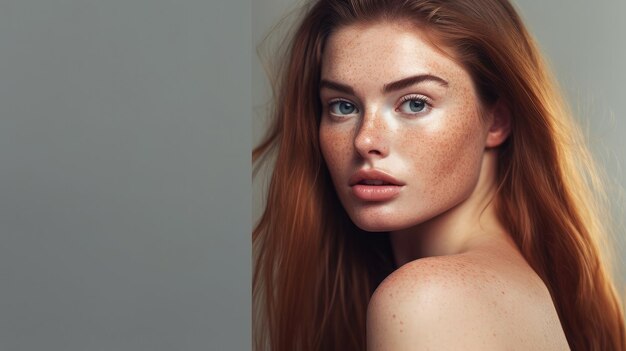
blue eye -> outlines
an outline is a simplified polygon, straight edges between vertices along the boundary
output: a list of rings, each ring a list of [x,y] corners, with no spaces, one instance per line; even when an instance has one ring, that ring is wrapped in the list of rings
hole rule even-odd
[[[422,97],[410,96],[403,99],[404,101],[400,106],[400,111],[406,113],[411,114],[415,114],[424,112],[429,109],[429,105],[427,99]]]
[[[335,115],[347,115],[352,114],[358,112],[358,111],[355,105],[347,101],[341,100],[338,101],[330,102],[329,106],[330,112]]]

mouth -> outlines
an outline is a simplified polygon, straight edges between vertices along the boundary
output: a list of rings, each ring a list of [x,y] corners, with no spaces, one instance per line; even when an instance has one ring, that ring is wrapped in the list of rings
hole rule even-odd
[[[353,195],[357,198],[364,201],[388,201],[398,196],[405,183],[382,171],[371,169],[373,170],[359,170],[350,178],[349,183]]]
[[[349,182],[349,186],[352,186],[360,184],[365,185],[381,186],[382,185],[392,185],[401,186],[406,184],[391,175],[382,171],[374,169],[361,169],[356,172],[350,177]]]
[[[355,184],[356,186],[357,184],[366,185],[379,186],[384,185],[398,185],[392,183],[381,180],[373,179],[364,179]]]

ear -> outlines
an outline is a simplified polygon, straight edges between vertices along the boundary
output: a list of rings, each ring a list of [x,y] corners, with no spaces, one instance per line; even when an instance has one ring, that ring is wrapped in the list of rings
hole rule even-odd
[[[490,125],[487,136],[485,147],[497,147],[505,141],[509,135],[511,130],[511,115],[508,106],[501,97],[491,108]]]

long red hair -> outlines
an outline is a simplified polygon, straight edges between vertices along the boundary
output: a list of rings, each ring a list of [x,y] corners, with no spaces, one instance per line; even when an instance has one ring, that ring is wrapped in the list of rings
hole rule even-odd
[[[498,175],[499,189],[495,202],[499,218],[509,231],[527,261],[548,287],[570,346],[574,350],[626,350],[623,307],[613,284],[606,250],[600,246],[609,240],[601,190],[594,163],[537,47],[512,5],[506,0],[320,0],[304,5],[303,16],[291,40],[277,83],[272,124],[264,140],[253,151],[255,166],[273,156],[275,160],[264,211],[253,232],[253,333],[255,350],[364,350],[366,311],[370,296],[384,277],[395,269],[387,233],[366,233],[351,222],[336,196],[319,148],[318,134],[321,112],[319,89],[322,53],[326,39],[337,29],[350,24],[408,19],[427,34],[434,45],[450,55],[469,71],[483,104],[490,104],[500,99],[506,102],[512,115],[512,133],[499,152]]]

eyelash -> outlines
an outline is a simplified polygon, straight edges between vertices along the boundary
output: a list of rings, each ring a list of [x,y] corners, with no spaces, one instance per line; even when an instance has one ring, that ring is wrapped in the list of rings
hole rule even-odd
[[[359,110],[356,105],[348,100],[340,98],[336,99],[330,100],[328,104],[329,114],[333,116],[334,118],[341,119],[345,118],[345,116],[348,116],[354,113],[358,113],[360,111]],[[354,106],[355,112],[345,115],[333,114],[335,113],[330,112],[332,109],[332,105],[340,103],[343,102],[350,104]]]
[[[409,95],[403,96],[400,100],[398,107],[396,107],[396,111],[405,103],[409,101],[418,101],[425,104],[424,110],[422,111],[411,113],[406,113],[412,115],[416,115],[423,114],[429,111],[432,107],[432,101],[427,97],[420,95],[411,94],[413,95]],[[340,98],[329,101],[328,105],[328,109],[331,110],[333,105],[339,103],[344,102],[350,104],[354,106],[355,112],[353,112],[358,114],[359,110],[355,104],[345,99]],[[329,113],[336,118],[342,119],[351,114],[341,115]]]
[[[400,103],[396,109],[397,110],[408,101],[418,101],[425,104],[424,110],[418,112],[410,113],[408,114],[415,115],[423,114],[429,111],[432,107],[432,101],[427,97],[420,95],[406,95],[401,98],[401,102]]]

